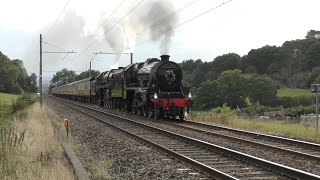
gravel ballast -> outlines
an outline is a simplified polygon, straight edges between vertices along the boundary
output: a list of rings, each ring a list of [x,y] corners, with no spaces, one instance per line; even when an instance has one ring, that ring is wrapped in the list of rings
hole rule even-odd
[[[95,179],[199,179],[206,178],[206,176],[201,174],[187,166],[163,154],[136,141],[112,128],[94,120],[94,119],[69,108],[56,101],[49,99],[47,102],[49,107],[51,107],[60,116],[60,120],[66,117],[70,120],[70,130],[72,137],[77,143],[75,151],[87,170],[90,174],[90,178]]]

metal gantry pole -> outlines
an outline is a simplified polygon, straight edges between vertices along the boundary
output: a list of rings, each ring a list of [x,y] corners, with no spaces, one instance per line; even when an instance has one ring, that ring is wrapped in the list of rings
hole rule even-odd
[[[90,70],[89,75],[90,79],[92,74],[91,73],[91,59],[90,61]]]
[[[40,102],[41,108],[43,104],[42,89],[42,34],[40,34],[40,65],[39,80],[39,88],[40,98]]]
[[[318,129],[319,117],[319,113],[318,106],[319,100],[318,102],[319,99],[318,97],[319,93],[318,92],[319,88],[317,83],[315,90],[316,88],[316,131],[318,134]]]

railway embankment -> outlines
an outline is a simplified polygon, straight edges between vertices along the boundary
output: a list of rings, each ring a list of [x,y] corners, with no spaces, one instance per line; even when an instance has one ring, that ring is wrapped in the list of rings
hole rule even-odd
[[[64,150],[55,136],[54,131],[48,118],[46,112],[46,108],[40,108],[39,103],[35,103],[27,108],[19,111],[10,117],[8,115],[6,122],[1,124],[0,129],[0,179],[77,179],[74,175],[72,167],[66,157]],[[23,102],[17,102],[16,107],[18,104]]]

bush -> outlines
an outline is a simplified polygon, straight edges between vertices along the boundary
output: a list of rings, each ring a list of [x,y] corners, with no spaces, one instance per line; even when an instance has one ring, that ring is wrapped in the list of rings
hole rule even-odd
[[[16,101],[12,103],[12,106],[13,112],[18,112],[16,111],[22,110],[28,107],[34,103],[35,102],[35,98],[32,94],[22,93],[24,94],[20,95]]]
[[[306,95],[299,95],[301,96],[288,97],[290,96],[279,97],[275,105],[276,106],[282,106],[286,108],[294,107],[299,106],[309,106],[313,104],[314,104],[315,99],[314,96]]]
[[[222,107],[218,107],[211,110],[213,113],[224,116],[232,117],[236,116],[236,114],[235,110],[233,110],[225,104],[224,103]]]
[[[300,116],[304,114],[309,114],[314,113],[315,115],[316,109],[316,105],[305,106],[299,105],[301,106],[293,107],[289,108],[285,110],[286,115],[293,116]]]

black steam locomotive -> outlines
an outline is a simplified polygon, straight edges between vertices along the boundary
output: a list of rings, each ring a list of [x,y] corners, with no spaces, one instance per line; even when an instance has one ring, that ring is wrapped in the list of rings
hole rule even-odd
[[[192,104],[190,89],[191,88],[182,86],[182,71],[178,64],[169,60],[170,55],[162,55],[160,60],[156,58],[151,58],[143,62],[131,64],[123,68],[114,69],[102,73],[95,78],[93,77],[81,82],[83,85],[79,84],[77,88],[77,82],[72,83],[74,87],[67,87],[68,85],[57,87],[52,90],[53,94],[73,99],[77,99],[94,102],[100,106],[124,111],[151,117],[155,117],[160,118],[164,116],[174,118],[178,116],[183,121],[185,111],[189,112],[189,109]],[[78,90],[83,87],[82,91]]]

